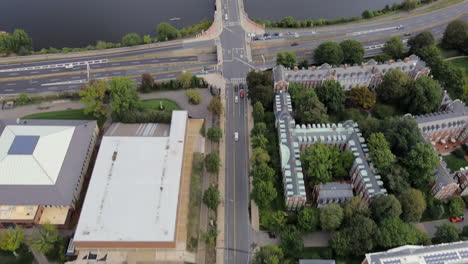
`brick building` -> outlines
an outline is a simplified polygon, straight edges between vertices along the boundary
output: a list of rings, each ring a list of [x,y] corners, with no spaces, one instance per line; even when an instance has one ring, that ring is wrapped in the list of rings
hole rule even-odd
[[[320,85],[327,80],[334,80],[339,82],[342,86],[344,90],[350,90],[354,87],[364,86],[374,88],[381,84],[383,76],[388,72],[397,69],[401,70],[409,75],[412,79],[417,79],[423,76],[427,76],[430,71],[426,64],[415,55],[411,56],[402,60],[379,63],[371,59],[365,64],[352,66],[344,65],[337,67],[332,67],[328,64],[324,64],[318,67],[313,66],[307,69],[298,69],[297,67],[293,69],[287,69],[283,66],[278,66],[273,69],[274,81],[276,91],[287,89],[289,83],[299,83],[308,88],[314,88]]]
[[[73,210],[80,194],[85,173],[86,173],[99,131],[96,121],[80,120],[21,120],[0,120],[0,227],[10,227],[15,226],[30,227],[36,224],[50,223],[56,225],[65,225]]]

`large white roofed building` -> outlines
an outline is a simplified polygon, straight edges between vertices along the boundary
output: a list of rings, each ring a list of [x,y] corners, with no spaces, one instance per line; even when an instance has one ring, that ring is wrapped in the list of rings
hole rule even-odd
[[[129,125],[115,124],[109,129],[109,133],[103,137],[102,141],[74,239],[75,246],[79,249],[110,248],[171,248],[175,247],[177,229],[177,218],[187,121],[188,115],[186,111],[173,111],[169,136],[162,131],[157,132],[159,124],[133,124],[133,132]]]

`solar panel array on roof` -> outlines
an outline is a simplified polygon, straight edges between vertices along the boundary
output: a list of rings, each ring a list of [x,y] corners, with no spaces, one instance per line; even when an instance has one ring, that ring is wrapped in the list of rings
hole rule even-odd
[[[33,154],[34,151],[38,141],[40,137],[38,136],[32,136],[16,135],[12,143],[8,152],[8,154],[13,155],[29,155]]]
[[[399,264],[402,262],[399,260],[391,260],[387,261],[383,261],[383,264]]]
[[[443,252],[445,253],[434,254],[432,255],[424,256],[424,261],[425,259],[426,264],[443,264],[452,260],[458,260],[459,258],[457,252],[449,252],[447,253]]]

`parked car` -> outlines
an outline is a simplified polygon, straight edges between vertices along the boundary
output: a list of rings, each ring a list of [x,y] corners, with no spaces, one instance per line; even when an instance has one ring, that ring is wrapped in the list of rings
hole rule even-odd
[[[260,40],[260,38],[258,37],[254,37],[253,40],[256,41]]]
[[[290,45],[292,46],[298,46],[300,44],[295,42]]]
[[[280,33],[274,32],[276,33],[273,33],[274,36],[280,36]]]
[[[411,33],[405,33],[404,36],[411,36]]]
[[[458,223],[464,221],[464,217],[463,216],[457,217],[459,216],[453,216],[455,217],[451,217],[450,220],[452,223]]]

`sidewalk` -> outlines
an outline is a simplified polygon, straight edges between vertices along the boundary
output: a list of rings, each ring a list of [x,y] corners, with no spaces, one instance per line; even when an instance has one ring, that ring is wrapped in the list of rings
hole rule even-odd
[[[85,106],[78,101],[67,101],[59,100],[61,101],[29,105],[16,107],[12,109],[4,110],[0,110],[0,118],[5,119],[12,119],[21,118],[25,116],[33,114],[42,112],[59,111],[74,109],[81,109]],[[45,109],[39,109],[45,106],[49,107]]]

